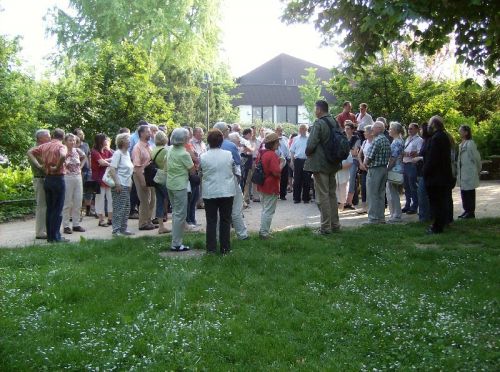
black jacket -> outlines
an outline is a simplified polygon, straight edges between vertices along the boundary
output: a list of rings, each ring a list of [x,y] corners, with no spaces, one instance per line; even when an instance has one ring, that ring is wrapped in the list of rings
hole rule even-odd
[[[453,181],[451,166],[451,146],[450,141],[446,133],[441,130],[437,130],[430,140],[425,152],[423,170],[423,174],[426,186],[437,186],[444,187],[442,186],[452,187]]]

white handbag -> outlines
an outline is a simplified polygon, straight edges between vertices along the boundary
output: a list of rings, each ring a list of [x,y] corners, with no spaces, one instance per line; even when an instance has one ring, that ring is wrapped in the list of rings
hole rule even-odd
[[[390,170],[389,172],[388,170],[388,175],[387,180],[392,183],[395,184],[402,185],[404,182],[404,178],[403,174],[392,170]]]
[[[107,167],[102,179],[103,183],[112,188],[113,187],[115,187],[115,182],[112,176],[111,176],[110,172],[111,166]]]

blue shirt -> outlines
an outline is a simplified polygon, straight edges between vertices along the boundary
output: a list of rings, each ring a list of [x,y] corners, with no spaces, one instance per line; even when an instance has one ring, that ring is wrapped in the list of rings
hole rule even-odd
[[[130,137],[130,140],[129,149],[128,149],[130,156],[134,147],[139,141],[139,135],[137,131],[135,131]]]
[[[231,153],[233,158],[233,160],[236,166],[240,166],[241,164],[241,158],[237,146],[232,142],[225,138],[221,146],[221,149],[232,152]]]
[[[279,146],[276,152],[279,157],[282,157],[286,159],[290,159],[290,155],[288,145],[288,139],[284,136],[282,136],[279,140]]]
[[[302,136],[299,135],[294,138],[292,145],[290,148],[290,152],[293,153],[294,157],[300,159],[306,159],[307,157],[305,153],[306,148],[308,139],[308,135]]]

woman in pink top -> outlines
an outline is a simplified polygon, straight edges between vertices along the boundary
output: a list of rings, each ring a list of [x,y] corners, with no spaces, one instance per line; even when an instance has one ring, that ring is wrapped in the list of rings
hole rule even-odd
[[[100,183],[100,193],[96,194],[95,203],[95,209],[99,219],[99,226],[104,227],[111,225],[112,215],[112,200],[111,189],[101,181],[103,177],[107,167],[109,167],[112,156],[111,151],[106,148],[106,135],[101,133],[95,136],[94,147],[91,152],[91,160],[92,178]],[[108,223],[105,222],[105,211],[104,204],[107,199]]]
[[[82,203],[83,191],[83,184],[81,174],[81,167],[84,165],[86,157],[82,150],[76,147],[76,136],[72,134],[66,134],[64,142],[67,148],[67,154],[65,162],[66,172],[64,177],[65,183],[65,196],[63,210],[63,219],[64,233],[68,234],[72,234],[73,231],[78,232],[83,232],[86,230],[80,226],[80,211]],[[70,213],[71,215],[73,229],[70,227]]]

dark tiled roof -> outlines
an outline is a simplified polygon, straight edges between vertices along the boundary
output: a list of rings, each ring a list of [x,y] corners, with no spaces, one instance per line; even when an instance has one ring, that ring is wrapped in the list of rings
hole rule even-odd
[[[232,100],[234,106],[246,105],[259,106],[271,106],[276,105],[280,106],[289,105],[304,105],[297,86],[273,85],[241,85],[232,90],[231,95],[239,95],[239,97]],[[333,95],[329,94],[323,87],[322,94],[329,103],[334,101]]]
[[[323,81],[328,81],[331,77],[330,70],[324,67],[284,54],[281,54],[271,60],[236,80],[239,86],[232,90],[231,95],[235,96],[239,94],[239,98],[234,98],[232,102],[234,106],[245,105],[261,106],[282,105],[301,105],[303,104],[298,87],[306,82],[300,77],[306,74],[305,69],[311,67],[317,68],[316,75]],[[334,97],[323,88],[322,94],[328,102],[334,102]]]
[[[236,83],[243,85],[250,84],[272,84],[296,86],[304,84],[304,80],[300,77],[306,74],[305,69],[311,67],[317,68],[316,74],[322,81],[327,81],[332,77],[329,69],[286,54],[281,54],[239,78]]]

